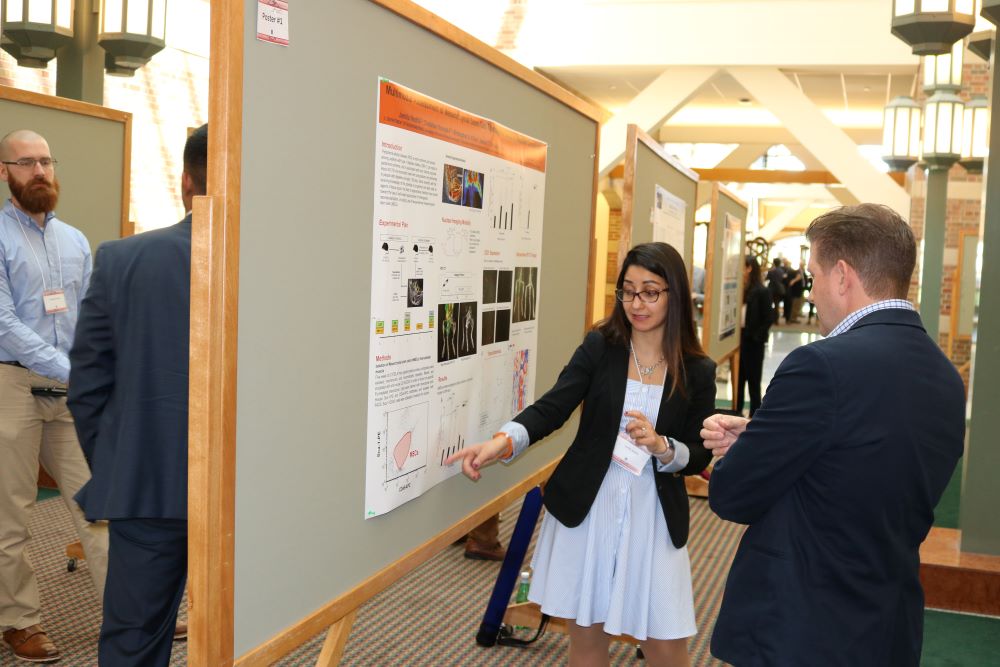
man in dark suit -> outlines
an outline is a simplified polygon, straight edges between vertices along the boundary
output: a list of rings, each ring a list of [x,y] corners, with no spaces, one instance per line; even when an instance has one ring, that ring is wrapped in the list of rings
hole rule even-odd
[[[108,519],[110,535],[109,563],[99,650],[101,667],[167,665],[187,569],[187,472],[188,376],[192,197],[205,192],[207,152],[207,125],[191,134],[183,151],[182,198],[188,215],[177,225],[100,245],[90,288],[83,302],[72,352],[68,402],[93,477],[75,497],[89,520]]]
[[[780,365],[753,420],[717,415],[705,420],[705,444],[719,457],[710,481],[709,504],[721,518],[748,525],[732,565],[712,641],[712,654],[738,667],[784,666],[917,667],[922,646],[923,594],[919,579],[919,547],[933,523],[933,511],[964,450],[964,390],[958,372],[924,331],[919,316],[905,299],[915,261],[916,246],[910,228],[897,214],[883,206],[864,204],[838,209],[817,218],[806,232],[813,248],[808,268],[814,279],[812,294],[824,339],[792,351]]]

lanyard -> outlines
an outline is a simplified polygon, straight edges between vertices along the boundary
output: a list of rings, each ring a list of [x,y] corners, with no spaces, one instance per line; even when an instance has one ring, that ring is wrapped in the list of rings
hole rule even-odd
[[[16,219],[21,230],[27,245],[35,259],[40,273],[43,284],[43,292],[47,291],[46,288],[45,277],[46,273],[43,269],[40,261],[21,223],[20,218],[20,213],[16,207],[12,207],[15,212]],[[64,285],[63,274],[63,268],[61,260],[61,249],[57,232],[54,232],[59,270],[59,289],[63,289]],[[44,227],[42,231],[43,237],[43,246],[44,244]]]

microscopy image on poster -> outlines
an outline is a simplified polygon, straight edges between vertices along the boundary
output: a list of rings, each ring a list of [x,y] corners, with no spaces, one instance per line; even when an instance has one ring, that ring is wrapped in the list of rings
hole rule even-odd
[[[379,78],[377,92],[371,292],[366,459],[365,517],[378,517],[461,471],[442,462],[462,447],[481,440],[533,400],[537,336],[547,145],[493,120],[470,113],[395,82]]]
[[[514,292],[513,323],[533,320],[537,317],[535,311],[537,291],[536,287],[538,271],[537,267],[519,267],[514,270]]]
[[[482,304],[492,304],[497,302],[497,282],[498,272],[495,270],[483,270],[483,287]]]
[[[496,311],[485,311],[482,315],[481,338],[481,343],[483,346],[490,345],[494,342],[495,320]]]
[[[410,307],[419,307],[423,305],[423,279],[418,278],[408,279],[407,306]]]
[[[477,339],[476,335],[477,329],[477,302],[459,303],[459,356],[468,356],[476,353],[477,347]]]
[[[464,184],[462,202],[464,206],[481,209],[483,205],[483,199],[485,178],[482,173],[466,170],[464,172]]]
[[[513,272],[509,270],[502,270],[498,272],[497,294],[496,303],[510,303],[512,300],[513,286]]]
[[[511,310],[496,310],[495,323],[494,343],[498,343],[506,342],[510,339],[511,321]]]

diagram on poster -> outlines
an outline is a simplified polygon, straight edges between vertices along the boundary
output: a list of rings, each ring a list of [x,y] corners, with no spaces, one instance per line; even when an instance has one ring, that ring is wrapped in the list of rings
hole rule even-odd
[[[457,466],[443,466],[445,460],[463,447],[491,436],[500,426],[533,401],[547,147],[545,143],[385,79],[379,79],[376,129],[369,362],[369,389],[365,516],[376,517],[418,496],[459,471]]]

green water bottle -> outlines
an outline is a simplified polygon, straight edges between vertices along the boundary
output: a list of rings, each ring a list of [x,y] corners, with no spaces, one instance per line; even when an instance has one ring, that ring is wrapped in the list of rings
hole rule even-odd
[[[529,570],[521,571],[520,580],[516,591],[515,598],[515,603],[524,603],[528,601],[528,594],[530,586],[530,581],[531,573]]]

